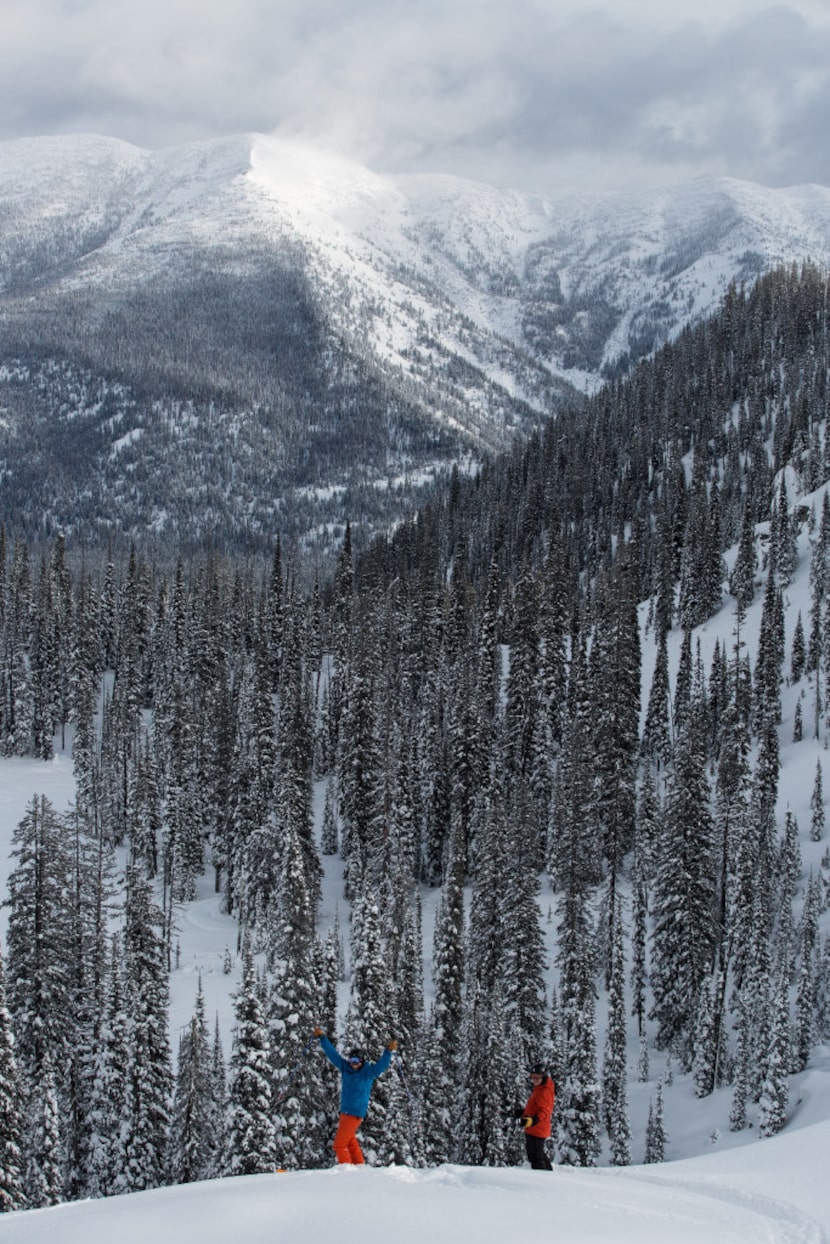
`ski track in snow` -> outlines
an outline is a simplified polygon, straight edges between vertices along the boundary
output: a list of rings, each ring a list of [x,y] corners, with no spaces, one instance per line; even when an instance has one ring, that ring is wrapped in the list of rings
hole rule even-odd
[[[792,1203],[756,1193],[744,1192],[732,1186],[720,1185],[715,1180],[691,1179],[685,1182],[656,1175],[651,1176],[630,1171],[626,1175],[670,1190],[684,1200],[693,1195],[708,1199],[743,1215],[747,1213],[760,1218],[765,1235],[757,1234],[754,1238],[759,1242],[764,1239],[781,1244],[830,1244],[830,1234],[818,1220],[803,1211]],[[717,1244],[721,1243],[723,1237],[719,1237]]]

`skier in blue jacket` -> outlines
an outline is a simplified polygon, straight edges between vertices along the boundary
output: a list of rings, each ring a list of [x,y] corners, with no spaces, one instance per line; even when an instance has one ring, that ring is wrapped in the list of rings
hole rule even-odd
[[[321,1028],[315,1028],[314,1035],[319,1038],[321,1047],[330,1061],[341,1073],[341,1092],[339,1124],[333,1143],[333,1148],[339,1164],[364,1164],[364,1158],[356,1133],[367,1112],[372,1085],[375,1079],[390,1066],[393,1051],[397,1048],[396,1040],[390,1040],[380,1059],[375,1063],[367,1062],[361,1049],[352,1049],[346,1057],[340,1055]]]

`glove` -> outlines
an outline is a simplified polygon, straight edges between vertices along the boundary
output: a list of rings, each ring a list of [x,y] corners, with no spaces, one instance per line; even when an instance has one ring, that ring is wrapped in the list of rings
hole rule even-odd
[[[319,1027],[315,1027],[313,1031],[313,1036],[318,1038],[324,1035],[323,1029]]]
[[[398,1044],[396,1039],[391,1039],[387,1045],[387,1049],[391,1051],[396,1051]]]
[[[530,1129],[537,1121],[536,1116],[524,1116],[523,1121],[523,1125],[526,1130]]]

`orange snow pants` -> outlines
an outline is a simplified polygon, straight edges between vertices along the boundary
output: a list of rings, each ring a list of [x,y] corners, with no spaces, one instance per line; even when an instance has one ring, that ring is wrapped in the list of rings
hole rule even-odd
[[[364,1164],[364,1157],[356,1135],[357,1130],[363,1118],[341,1113],[339,1117],[339,1125],[333,1141],[333,1148],[339,1164]]]

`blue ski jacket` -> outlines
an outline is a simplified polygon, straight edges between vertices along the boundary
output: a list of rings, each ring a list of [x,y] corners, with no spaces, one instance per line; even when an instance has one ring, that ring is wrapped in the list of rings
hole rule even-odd
[[[358,1069],[353,1068],[344,1057],[339,1054],[327,1036],[323,1035],[319,1038],[321,1047],[330,1061],[341,1073],[341,1090],[340,1113],[362,1118],[366,1116],[373,1081],[390,1066],[393,1051],[386,1049],[378,1061],[373,1063],[367,1061]]]

